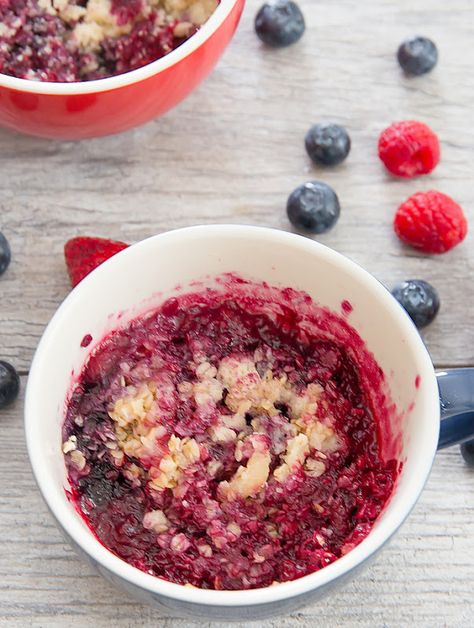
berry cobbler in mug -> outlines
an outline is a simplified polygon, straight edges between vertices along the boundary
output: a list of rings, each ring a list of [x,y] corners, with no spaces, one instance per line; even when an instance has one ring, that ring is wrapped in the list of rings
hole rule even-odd
[[[219,0],[0,0],[0,73],[24,79],[52,82],[72,82],[93,80],[117,75],[139,68],[164,56],[193,35],[207,20],[217,7]]]
[[[98,340],[70,391],[61,441],[69,479],[68,496],[95,536],[109,550],[134,567],[174,583],[206,589],[237,590],[265,587],[304,576],[323,568],[347,553],[366,537],[391,497],[401,465],[391,428],[394,408],[386,391],[384,374],[349,321],[351,310],[345,301],[340,314],[319,306],[305,293],[227,275],[216,278],[215,287],[192,286],[190,293],[181,290],[158,306]]]

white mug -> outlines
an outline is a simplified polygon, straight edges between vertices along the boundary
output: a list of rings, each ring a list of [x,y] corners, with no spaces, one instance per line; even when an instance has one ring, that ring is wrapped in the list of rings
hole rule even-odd
[[[247,226],[214,225],[187,228],[158,235],[134,245],[110,259],[85,278],[71,293],[57,311],[43,335],[32,364],[26,395],[25,425],[29,456],[39,488],[56,522],[73,546],[107,578],[140,600],[153,604],[166,615],[223,620],[251,620],[290,612],[323,595],[354,573],[384,545],[410,513],[426,482],[438,444],[440,425],[440,405],[437,379],[428,353],[414,325],[390,294],[376,279],[350,260],[326,247],[303,237],[276,230]],[[393,430],[401,430],[403,466],[391,498],[367,537],[346,555],[319,571],[296,580],[265,588],[241,591],[220,591],[189,588],[154,577],[131,566],[105,548],[93,535],[66,495],[67,477],[61,446],[61,430],[68,391],[94,345],[82,348],[81,341],[87,333],[98,341],[109,331],[172,294],[177,285],[186,286],[192,281],[215,276],[225,272],[234,272],[246,278],[305,291],[318,304],[339,313],[342,301],[349,301],[353,308],[348,319],[382,368],[401,423]]]

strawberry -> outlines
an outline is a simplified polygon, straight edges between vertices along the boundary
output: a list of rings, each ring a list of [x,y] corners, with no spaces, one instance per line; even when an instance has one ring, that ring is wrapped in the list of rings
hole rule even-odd
[[[65,244],[64,253],[68,273],[73,287],[75,287],[81,280],[102,263],[130,245],[123,242],[94,237],[81,236],[71,239]]]

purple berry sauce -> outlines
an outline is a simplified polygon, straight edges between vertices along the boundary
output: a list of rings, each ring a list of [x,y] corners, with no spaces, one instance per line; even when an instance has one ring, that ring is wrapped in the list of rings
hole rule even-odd
[[[180,295],[109,335],[94,349],[70,395],[63,430],[63,448],[70,481],[69,496],[95,536],[109,550],[133,566],[159,578],[206,589],[233,590],[263,587],[309,575],[343,556],[366,537],[391,496],[400,468],[398,442],[383,373],[357,333],[342,317],[316,306],[306,294],[227,277],[219,288]]]

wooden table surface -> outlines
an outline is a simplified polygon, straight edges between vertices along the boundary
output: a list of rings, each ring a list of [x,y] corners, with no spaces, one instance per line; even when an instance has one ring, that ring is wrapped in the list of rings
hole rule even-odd
[[[171,228],[210,222],[249,223],[289,229],[284,208],[289,191],[307,179],[320,178],[333,185],[341,199],[342,215],[336,228],[319,239],[360,263],[388,285],[409,277],[425,278],[438,288],[442,302],[441,312],[424,336],[437,367],[474,365],[474,324],[470,321],[474,302],[474,255],[472,234],[454,251],[438,258],[425,257],[401,246],[390,229],[395,207],[415,190],[437,188],[459,200],[474,225],[474,187],[472,183],[474,156],[474,33],[474,0],[301,0],[309,28],[302,42],[289,49],[277,51],[263,49],[253,32],[253,18],[260,0],[250,0],[235,39],[211,77],[184,103],[163,118],[121,136],[78,143],[43,141],[0,131],[1,227],[12,245],[13,263],[1,280],[0,357],[12,361],[21,373],[23,391],[32,355],[46,323],[69,290],[62,254],[63,242],[77,234],[92,234],[133,241]],[[285,618],[259,623],[262,628],[326,626],[426,626],[474,627],[474,472],[464,465],[457,448],[439,454],[422,499],[398,535],[364,574],[330,599]],[[28,464],[23,435],[22,398],[10,409],[0,414],[0,626],[159,626],[163,628],[190,628],[198,623],[162,618],[111,587],[75,556],[57,531],[36,488]],[[386,175],[375,154],[379,130],[395,119],[423,119],[439,133],[442,143],[442,162],[430,178],[411,181],[395,180]],[[314,169],[304,152],[303,137],[310,124],[329,118],[347,126],[354,145],[348,162],[333,170]],[[440,62],[433,74],[412,80],[402,77],[394,57],[399,41],[417,32],[434,38],[440,49]]]

